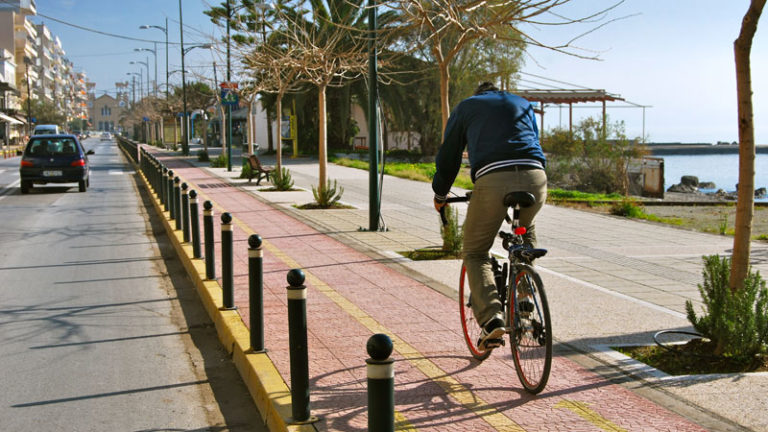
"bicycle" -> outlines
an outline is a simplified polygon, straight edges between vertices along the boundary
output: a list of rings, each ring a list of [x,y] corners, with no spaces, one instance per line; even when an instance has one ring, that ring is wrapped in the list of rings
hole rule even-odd
[[[525,390],[533,394],[541,392],[546,386],[551,368],[552,350],[552,331],[548,304],[543,284],[539,275],[531,265],[532,261],[545,255],[548,250],[534,248],[524,245],[523,238],[527,228],[519,226],[519,210],[533,204],[535,200],[532,194],[525,192],[513,192],[505,196],[504,203],[513,210],[512,219],[508,215],[504,218],[512,226],[512,232],[499,231],[499,236],[508,255],[508,262],[501,264],[495,256],[491,255],[491,264],[505,322],[505,333],[509,335],[510,345],[517,375]],[[482,329],[481,324],[475,320],[472,308],[466,270],[462,263],[459,291],[460,314],[465,342],[474,358],[481,361],[487,359],[492,349],[482,351],[477,347]],[[449,197],[446,202],[468,202],[471,197],[471,191],[464,197]],[[444,225],[448,223],[442,210],[441,215]],[[494,347],[505,345],[502,338]]]

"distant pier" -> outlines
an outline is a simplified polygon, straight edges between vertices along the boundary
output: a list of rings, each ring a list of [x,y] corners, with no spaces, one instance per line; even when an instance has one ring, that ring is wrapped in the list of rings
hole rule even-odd
[[[646,145],[653,156],[674,155],[695,155],[718,154],[739,154],[739,148],[738,144],[720,144],[698,143],[651,143]],[[756,145],[756,154],[768,154],[768,145]]]

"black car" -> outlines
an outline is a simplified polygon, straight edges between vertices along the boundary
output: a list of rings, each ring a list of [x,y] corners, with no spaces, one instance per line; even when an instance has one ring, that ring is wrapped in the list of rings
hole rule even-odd
[[[92,150],[86,152],[75,135],[39,135],[31,138],[27,144],[20,163],[21,192],[27,194],[34,184],[59,183],[78,183],[80,192],[85,192],[89,184],[89,168],[88,155],[94,154]]]

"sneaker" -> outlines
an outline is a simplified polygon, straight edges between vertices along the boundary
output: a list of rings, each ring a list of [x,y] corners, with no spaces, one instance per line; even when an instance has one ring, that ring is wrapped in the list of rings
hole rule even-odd
[[[492,319],[487,323],[484,326],[477,344],[479,350],[484,351],[495,348],[501,345],[503,341],[501,337],[505,334],[504,321],[497,317]]]

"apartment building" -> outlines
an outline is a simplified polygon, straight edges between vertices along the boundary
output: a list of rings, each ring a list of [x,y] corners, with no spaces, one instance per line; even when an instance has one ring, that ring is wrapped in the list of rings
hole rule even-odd
[[[5,114],[24,115],[20,118],[24,123],[29,109],[21,103],[24,99],[38,100],[52,105],[65,116],[68,124],[77,119],[88,120],[88,92],[89,84],[85,72],[76,70],[72,62],[68,60],[61,40],[44,24],[34,24],[27,18],[37,13],[35,0],[3,0],[0,4],[0,52],[4,52],[0,65],[0,73],[13,69],[15,75],[12,81],[0,81],[0,92],[2,96],[0,108]],[[3,91],[8,86],[9,90]]]

